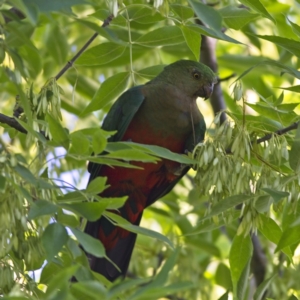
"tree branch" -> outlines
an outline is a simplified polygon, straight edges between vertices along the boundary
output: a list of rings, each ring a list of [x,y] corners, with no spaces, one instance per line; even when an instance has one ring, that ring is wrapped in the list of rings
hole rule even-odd
[[[216,73],[218,72],[218,66],[216,56],[216,39],[206,36],[202,35],[201,50],[201,62],[207,65],[208,66]],[[215,114],[226,109],[226,106],[221,87],[220,80],[214,87],[213,92],[210,98],[210,100],[214,113]],[[220,123],[222,124],[226,119],[226,114],[223,112],[220,117]]]
[[[98,34],[96,31],[92,36],[83,46],[75,55],[71,60],[66,63],[66,64],[59,72],[55,77],[56,81],[57,80],[68,70],[87,48],[94,40],[98,35]],[[113,17],[112,13],[103,23],[101,27],[106,27],[109,25],[113,18]]]
[[[19,124],[17,120],[13,117],[10,117],[5,115],[1,113],[0,114],[0,123],[8,125],[13,128],[19,131],[19,132],[27,134],[27,130]]]
[[[14,7],[13,7],[7,11],[8,16],[5,15],[5,10],[4,13],[4,19],[5,23],[8,23],[16,19],[17,20],[21,20],[27,17],[18,9]]]
[[[253,234],[251,238],[252,239],[253,249],[253,255],[251,261],[251,265],[252,271],[254,275],[257,288],[264,280],[266,271],[266,267],[267,263],[266,256],[263,250],[258,236],[254,234]]]
[[[257,145],[258,144],[271,139],[274,134],[278,135],[282,135],[292,130],[293,130],[297,129],[300,122],[299,121],[294,123],[289,126],[282,129],[278,130],[273,133],[266,134],[265,136],[256,140]]]

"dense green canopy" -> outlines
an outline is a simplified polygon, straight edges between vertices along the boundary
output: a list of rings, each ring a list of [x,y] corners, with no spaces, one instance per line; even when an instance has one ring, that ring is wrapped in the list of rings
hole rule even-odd
[[[64,0],[2,0],[0,10],[0,93],[1,97],[0,126],[0,295],[10,299],[230,299],[295,299],[300,296],[300,270],[299,266],[300,218],[300,146],[299,109],[300,1],[246,0],[198,1]],[[116,98],[129,87],[147,82],[158,74],[164,66],[180,59],[200,60],[214,69],[219,79],[210,102],[199,99],[198,103],[208,127],[205,143],[198,145],[192,154],[180,155],[152,146],[106,142],[113,133],[100,129],[101,122]],[[86,162],[90,160],[109,165],[128,165],[128,161],[156,161],[160,156],[195,166],[169,194],[146,210],[139,229],[106,210],[120,207],[126,198],[100,199],[98,194],[106,188],[106,178],[97,177],[86,189],[87,179]],[[106,254],[101,243],[82,232],[86,220],[97,220],[101,214],[108,216],[120,226],[139,233],[127,279],[110,284],[99,275],[91,273],[85,256],[78,243],[88,252],[102,257]],[[82,280],[71,284],[70,278],[77,272]],[[227,119],[218,114],[226,108]],[[92,44],[86,43],[94,35]]]

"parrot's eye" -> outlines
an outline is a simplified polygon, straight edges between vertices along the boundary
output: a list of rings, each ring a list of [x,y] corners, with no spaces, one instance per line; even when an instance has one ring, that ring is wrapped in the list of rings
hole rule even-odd
[[[194,72],[193,75],[193,76],[195,79],[199,79],[200,78],[200,74],[198,72]]]

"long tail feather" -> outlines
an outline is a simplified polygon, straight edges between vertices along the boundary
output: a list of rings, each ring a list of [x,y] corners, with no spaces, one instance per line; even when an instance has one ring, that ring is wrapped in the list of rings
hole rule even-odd
[[[117,235],[115,237],[116,241],[113,246],[109,245],[103,245],[108,249],[106,252],[107,257],[112,261],[119,267],[120,271],[113,266],[107,259],[103,258],[99,258],[87,253],[90,264],[92,270],[101,274],[109,280],[113,281],[121,276],[125,277],[126,275],[130,260],[132,254],[136,239],[136,234],[130,232],[124,233],[125,230],[118,228]],[[99,231],[104,227],[108,227],[112,233],[117,227],[113,225],[110,221],[103,217],[101,217],[98,221],[94,222],[88,222],[86,227],[85,232],[95,238],[99,238]],[[139,225],[142,216],[142,212],[136,221],[135,220],[135,225]]]

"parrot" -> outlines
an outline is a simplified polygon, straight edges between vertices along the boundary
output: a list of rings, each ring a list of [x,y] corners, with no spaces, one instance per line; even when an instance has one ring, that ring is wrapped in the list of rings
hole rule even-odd
[[[207,66],[199,62],[190,60],[179,60],[167,66],[153,79],[143,85],[133,87],[124,92],[114,103],[102,123],[102,130],[118,132],[109,138],[109,142],[126,141],[143,144],[160,146],[179,154],[184,154],[192,150],[196,144],[203,141],[206,129],[204,118],[198,108],[196,101],[197,97],[209,98],[217,81],[214,72]],[[181,178],[186,174],[190,167],[168,159],[160,159],[156,163],[140,162],[129,162],[140,168],[113,167],[89,162],[88,169],[90,176],[89,182],[99,176],[106,177],[108,186],[99,196],[108,197],[128,197],[123,206],[114,212],[135,225],[139,225],[144,209],[171,191]],[[125,278],[137,236],[137,235],[113,224],[108,218],[102,216],[96,221],[88,221],[84,231],[93,237],[100,240],[105,247],[106,255],[114,264],[105,258],[100,258],[87,253],[90,269],[102,275],[113,283],[118,277]]]

